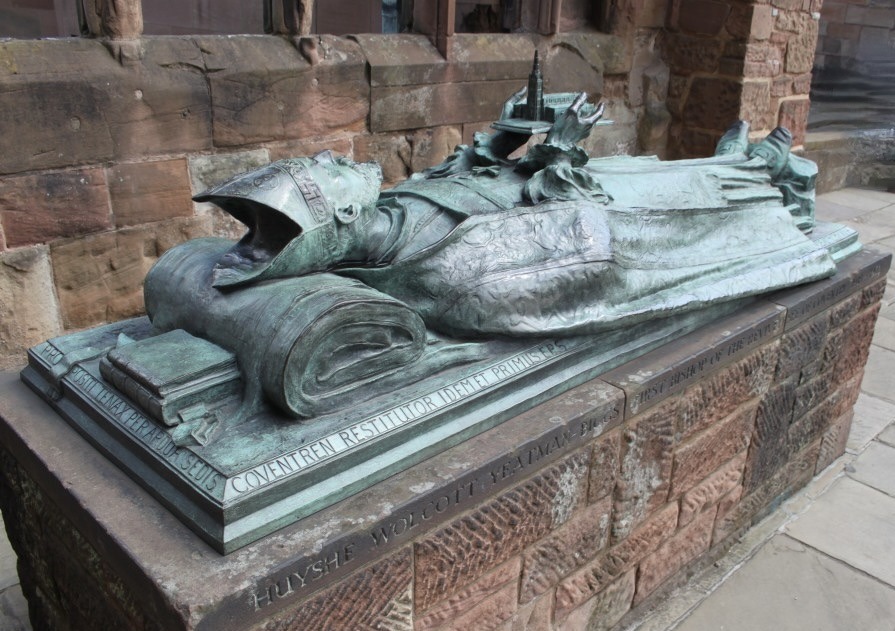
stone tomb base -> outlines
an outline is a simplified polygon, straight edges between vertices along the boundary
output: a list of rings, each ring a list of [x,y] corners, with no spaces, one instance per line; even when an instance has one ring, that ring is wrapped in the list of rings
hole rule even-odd
[[[660,595],[662,585],[723,552],[734,537],[843,452],[891,257],[864,251],[844,261],[834,278],[772,295],[564,393],[434,457],[226,556],[221,556],[96,451],[10,373],[0,382],[0,499],[10,539],[19,556],[20,575],[35,629],[267,629],[477,629],[529,630],[610,628],[631,610]]]

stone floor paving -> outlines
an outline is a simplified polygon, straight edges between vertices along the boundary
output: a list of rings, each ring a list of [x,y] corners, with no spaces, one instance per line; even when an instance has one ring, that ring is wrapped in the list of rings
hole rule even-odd
[[[889,270],[889,288],[886,293],[845,454],[810,484],[750,531],[713,568],[673,593],[665,603],[624,627],[630,631],[895,631],[895,387],[895,270]],[[856,228],[866,246],[895,252],[895,194],[857,189],[846,189],[818,197],[818,219],[841,222]],[[14,554],[5,536],[5,529],[0,529],[0,631],[30,631],[26,602],[19,587]]]

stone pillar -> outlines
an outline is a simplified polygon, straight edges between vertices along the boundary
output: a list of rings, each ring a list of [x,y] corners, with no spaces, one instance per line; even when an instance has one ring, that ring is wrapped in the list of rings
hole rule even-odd
[[[133,63],[142,58],[143,51],[140,41],[143,31],[142,0],[80,0],[77,6],[82,35],[107,38],[105,44],[115,58],[123,64]]]
[[[770,2],[741,2],[725,0],[673,0],[666,31],[665,48],[672,74],[669,90],[669,107],[674,117],[670,140],[680,156],[710,155],[718,138],[738,118],[751,123],[753,139],[762,137],[779,124],[792,130],[796,146],[803,144],[809,104],[808,94],[817,38],[820,0],[774,0]]]

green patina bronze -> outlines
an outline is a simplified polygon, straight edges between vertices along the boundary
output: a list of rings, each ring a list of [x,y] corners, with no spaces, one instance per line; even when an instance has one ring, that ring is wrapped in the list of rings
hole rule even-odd
[[[199,238],[167,251],[145,278],[148,318],[54,339],[32,349],[24,378],[67,418],[220,549],[226,552],[332,503],[631,358],[736,309],[756,295],[833,275],[837,262],[860,248],[853,230],[814,222],[815,164],[790,154],[790,133],[779,127],[760,143],[749,143],[746,123],[733,125],[710,158],[666,162],[647,157],[590,158],[579,145],[601,121],[603,108],[587,103],[585,94],[543,95],[536,67],[530,86],[509,98],[492,134],[477,134],[473,146],[461,146],[442,163],[382,192],[379,166],[324,154],[278,161],[235,178],[195,198],[217,204],[249,228],[240,242]],[[516,160],[509,156],[544,130],[547,136]]]

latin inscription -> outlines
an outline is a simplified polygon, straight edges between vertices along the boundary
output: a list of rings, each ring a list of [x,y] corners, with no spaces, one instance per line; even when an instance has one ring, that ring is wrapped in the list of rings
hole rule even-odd
[[[42,343],[39,348],[39,355],[53,367],[63,360],[64,354],[48,342]]]
[[[472,375],[361,421],[287,453],[264,462],[231,478],[227,485],[226,499],[252,492],[326,461],[353,448],[462,402],[479,393],[491,389],[512,378],[563,355],[575,348],[574,342],[558,340],[544,343],[521,352]]]
[[[88,397],[111,418],[147,447],[166,460],[169,464],[183,472],[184,476],[197,487],[208,492],[214,492],[224,479],[214,468],[189,450],[179,448],[173,441],[168,433],[133,407],[85,370],[79,366],[75,366],[66,379],[78,386],[80,392]]]
[[[782,318],[778,315],[770,320],[725,342],[717,348],[702,354],[690,362],[676,368],[648,385],[638,393],[632,403],[632,411],[638,409],[652,400],[681,389],[688,383],[700,377],[708,371],[725,364],[740,355],[765,342],[779,333]]]
[[[325,577],[335,581],[331,574],[359,558],[368,559],[370,554],[380,554],[387,548],[404,545],[410,538],[481,501],[487,496],[511,485],[515,480],[556,459],[597,435],[620,418],[622,412],[619,401],[608,407],[602,415],[594,415],[587,420],[571,422],[466,475],[459,481],[441,489],[433,491],[364,532],[352,534],[337,542],[325,553],[299,561],[293,568],[263,582],[249,595],[248,604],[253,611],[258,611],[284,598],[298,594],[315,584],[322,585]]]

